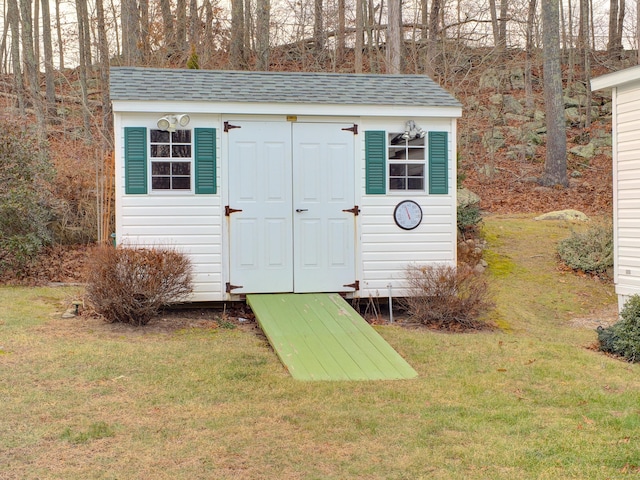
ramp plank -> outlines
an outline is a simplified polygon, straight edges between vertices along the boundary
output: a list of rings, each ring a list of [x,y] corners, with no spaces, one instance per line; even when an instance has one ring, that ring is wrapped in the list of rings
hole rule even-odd
[[[280,359],[294,378],[304,380],[358,380],[405,379],[417,377],[416,372],[339,294],[247,294],[247,301],[253,310],[260,325]]]

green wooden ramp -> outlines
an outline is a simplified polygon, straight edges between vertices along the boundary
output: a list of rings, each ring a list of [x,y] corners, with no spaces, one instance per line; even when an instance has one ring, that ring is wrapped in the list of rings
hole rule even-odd
[[[416,377],[417,373],[339,294],[249,294],[247,299],[261,327],[281,360],[295,380],[360,380],[407,379]]]

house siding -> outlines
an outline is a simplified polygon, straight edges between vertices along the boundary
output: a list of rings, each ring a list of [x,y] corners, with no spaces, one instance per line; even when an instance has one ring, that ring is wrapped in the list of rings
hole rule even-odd
[[[447,194],[428,194],[428,179],[426,179],[425,192],[388,192],[384,195],[366,195],[366,168],[362,161],[361,180],[361,202],[359,255],[361,270],[359,296],[364,298],[371,297],[388,297],[390,287],[394,297],[407,295],[406,270],[409,265],[445,264],[456,265],[456,200],[455,189],[449,189]],[[451,140],[456,138],[455,121],[445,121],[425,117],[412,119],[428,132],[447,132],[448,144],[447,183],[455,186],[456,158],[455,144]],[[409,231],[400,229],[394,222],[393,213],[397,203],[405,199],[412,199],[419,204],[423,212],[422,222],[416,229]],[[364,130],[383,130],[390,132],[403,130],[405,118],[387,118],[383,122],[371,119],[362,122]],[[365,146],[363,141],[361,154],[364,159]]]
[[[614,264],[614,274],[617,294],[625,296],[640,293],[640,138],[638,134],[640,130],[640,82],[634,82],[618,87],[615,95],[614,126],[616,163],[614,161],[614,192],[616,213],[614,223],[616,242]]]
[[[117,243],[123,245],[142,245],[158,247],[170,247],[187,254],[193,264],[193,291],[190,301],[205,301],[224,299],[223,260],[223,216],[224,210],[220,195],[197,195],[193,193],[177,193],[165,194],[151,191],[145,195],[125,195],[125,169],[121,160],[124,156],[124,132],[116,141],[121,147],[122,156],[116,159],[116,187],[119,203],[116,214],[116,225]],[[127,126],[144,124],[148,128],[155,128],[149,117],[134,116],[124,119]],[[209,126],[218,127],[217,119],[200,119]],[[197,128],[199,123],[198,119],[192,120],[190,127]],[[220,168],[218,164],[216,172],[219,181]],[[216,145],[220,144],[218,137]]]

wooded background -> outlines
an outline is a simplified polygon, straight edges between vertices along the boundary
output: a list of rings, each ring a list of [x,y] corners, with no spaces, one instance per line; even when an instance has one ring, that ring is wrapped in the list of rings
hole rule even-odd
[[[544,168],[539,179],[542,185],[568,187],[565,97],[582,84],[581,118],[569,126],[589,137],[593,112],[589,81],[591,76],[638,64],[640,0],[628,4],[623,0],[518,0],[386,0],[229,0],[229,4],[220,0],[100,0],[61,1],[3,0],[2,35],[0,46],[0,94],[4,103],[1,121],[33,126],[57,171],[52,194],[57,199],[56,228],[67,242],[107,241],[112,228],[113,179],[112,122],[108,85],[110,65],[217,69],[428,74],[462,101],[466,114],[480,89],[482,76],[489,72],[521,72],[524,83],[517,95],[533,118],[537,109],[544,110],[548,129],[544,139]],[[459,135],[472,137],[470,130],[482,128],[478,123],[468,125],[463,116]],[[498,81],[491,93],[505,93],[504,82]],[[461,156],[469,144],[461,144]],[[497,150],[488,152],[494,157],[501,153]]]

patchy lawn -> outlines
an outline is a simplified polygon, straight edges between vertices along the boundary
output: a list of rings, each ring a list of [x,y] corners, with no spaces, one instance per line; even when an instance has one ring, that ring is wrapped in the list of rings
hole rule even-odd
[[[60,315],[81,292],[76,288],[0,288],[0,400],[4,408],[0,428],[0,479],[105,479],[128,478],[179,479],[413,479],[489,478],[493,479],[634,478],[640,473],[637,445],[640,440],[640,367],[613,359],[588,348],[597,339],[593,327],[616,312],[612,285],[557,268],[554,243],[570,234],[569,224],[533,221],[531,217],[494,217],[485,219],[490,277],[497,305],[490,318],[502,329],[468,334],[448,334],[393,325],[375,327],[420,373],[417,380],[376,382],[298,382],[290,378],[253,322],[230,322],[220,311],[199,310],[183,315],[168,314],[141,328],[101,323],[98,319],[80,317],[64,319]]]

